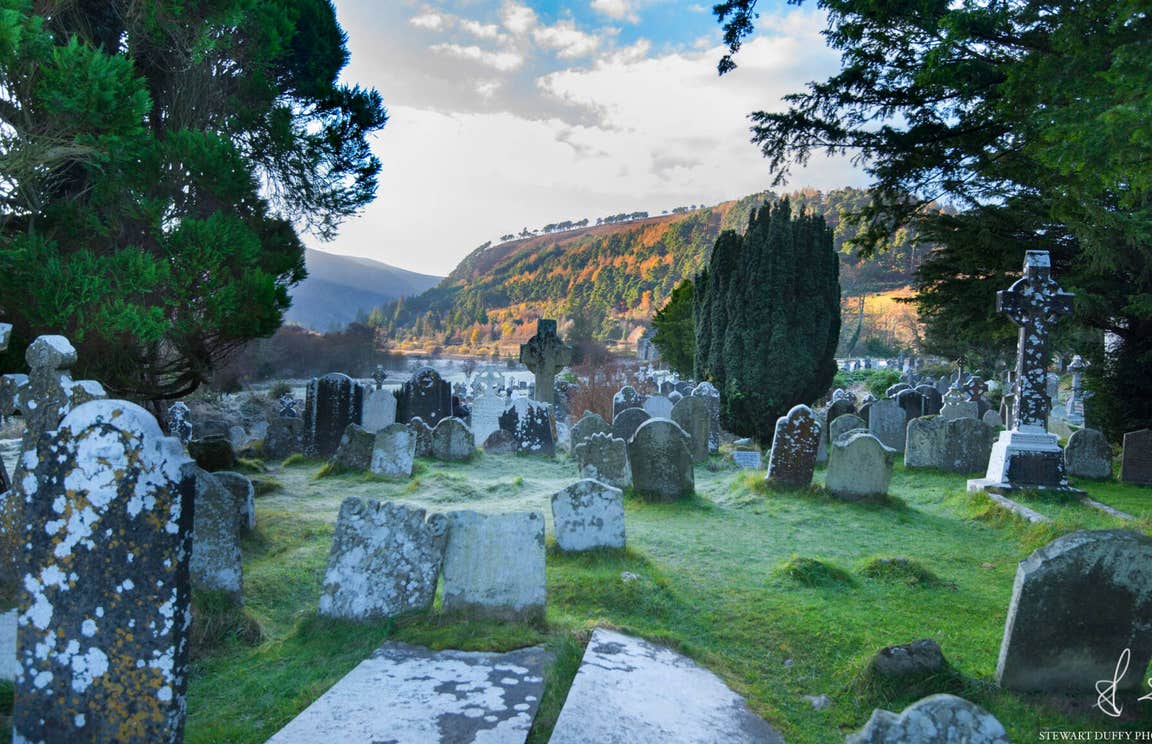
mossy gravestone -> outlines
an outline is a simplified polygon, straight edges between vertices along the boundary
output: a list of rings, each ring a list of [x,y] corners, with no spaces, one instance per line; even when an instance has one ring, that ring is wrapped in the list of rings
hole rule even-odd
[[[775,428],[766,479],[770,483],[794,487],[806,487],[811,484],[822,434],[822,427],[813,411],[806,405],[797,405],[785,416],[778,418]]]
[[[178,439],[164,437],[154,417],[129,401],[103,400],[80,405],[26,453],[26,564],[19,601],[18,660],[13,725],[15,741],[56,741],[177,742],[183,738],[189,621],[189,560],[192,548],[193,468]]]
[[[673,501],[690,497],[694,492],[694,470],[689,436],[675,423],[669,420],[653,418],[646,421],[638,428],[627,446],[633,486],[637,494],[647,499],[659,501]]]

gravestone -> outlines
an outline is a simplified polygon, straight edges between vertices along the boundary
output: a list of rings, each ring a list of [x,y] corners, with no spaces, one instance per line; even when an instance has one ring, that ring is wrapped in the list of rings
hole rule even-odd
[[[432,457],[437,460],[447,462],[464,462],[470,460],[475,452],[475,440],[473,434],[461,419],[455,418],[445,418],[440,421],[432,431]]]
[[[319,606],[320,615],[358,621],[391,617],[408,611],[429,609],[434,598],[447,538],[447,518],[439,514],[427,515],[425,510],[404,504],[351,497],[342,501],[328,561]]]
[[[744,469],[759,470],[762,466],[762,456],[760,450],[734,450],[731,454],[732,461],[740,468]]]
[[[625,532],[623,494],[621,490],[592,479],[583,479],[554,494],[551,500],[554,528],[557,545],[562,551],[582,551],[600,548],[625,548]]]
[[[366,391],[364,398],[361,425],[367,431],[374,434],[387,426],[396,422],[397,400],[393,391],[379,387]]]
[[[690,497],[694,492],[694,472],[688,435],[676,424],[670,420],[653,418],[644,422],[628,442],[628,457],[634,491],[644,498],[661,501],[672,501]]]
[[[676,390],[672,390],[671,392],[667,394],[667,398],[674,406],[681,400],[685,397],[683,394]]]
[[[500,427],[514,436],[517,443],[517,452],[521,454],[552,456],[555,452],[555,435],[550,404],[533,401],[527,398],[518,398],[500,418]]]
[[[18,602],[18,664],[12,720],[14,741],[78,741],[179,742],[183,736],[190,613],[189,581],[195,477],[179,439],[164,437],[156,420],[146,410],[126,401],[100,400],[75,407],[23,457],[27,469],[25,570]]]
[[[1072,433],[1064,450],[1065,464],[1068,475],[1081,478],[1100,480],[1106,480],[1112,478],[1112,450],[1104,435],[1099,431],[1092,429],[1082,429]]]
[[[437,371],[430,367],[422,367],[414,373],[397,394],[398,401],[396,419],[397,423],[407,423],[414,418],[421,418],[428,427],[433,427],[442,419],[453,415],[452,391],[450,383],[443,379]]]
[[[795,487],[806,487],[810,485],[815,467],[818,448],[822,440],[821,427],[817,417],[807,405],[797,405],[785,416],[778,418],[775,427],[766,480],[772,483]]]
[[[926,402],[925,398],[921,393],[914,389],[907,389],[897,393],[895,400],[904,412],[908,421],[925,416]]]
[[[236,500],[238,510],[236,515],[238,528],[241,533],[255,529],[256,525],[255,490],[253,483],[248,477],[239,473],[223,471],[212,474],[221,485],[231,491]]]
[[[899,714],[877,708],[861,731],[848,734],[844,744],[1011,744],[1002,723],[984,709],[962,698],[949,694],[935,694],[919,700]]]
[[[536,397],[540,402],[553,403],[555,399],[554,382],[556,374],[571,362],[573,349],[562,341],[558,335],[556,321],[552,319],[539,319],[537,323],[537,332],[527,343],[520,346],[519,360],[534,374]]]
[[[984,479],[968,481],[968,491],[989,490],[999,492],[1021,489],[1045,489],[1070,490],[1065,471],[1063,453],[1055,435],[1046,431],[1051,402],[1047,390],[1048,343],[1052,323],[1072,311],[1072,295],[1062,290],[1052,278],[1049,255],[1046,251],[1027,251],[1025,259],[1023,276],[1008,289],[997,292],[997,311],[1005,313],[1019,327],[1015,382],[1015,396],[1012,427],[1001,433],[993,448]]]
[[[485,514],[469,511],[457,511],[449,514],[449,535],[443,564],[442,587],[444,612],[462,611],[474,615],[504,619],[531,621],[543,619],[546,599],[545,578],[545,522],[543,514],[536,512]]]
[[[846,433],[857,430],[866,430],[867,426],[866,422],[858,416],[854,414],[843,414],[830,422],[829,427],[829,442],[835,442]]]
[[[914,387],[914,390],[920,393],[924,398],[924,411],[923,415],[940,415],[943,404],[943,395],[939,389],[935,386],[925,384]]]
[[[505,411],[507,407],[507,399],[493,391],[488,391],[473,400],[471,408],[471,429],[476,441],[483,442],[489,435],[498,430],[500,417]]]
[[[366,430],[357,424],[352,423],[347,426],[336,451],[330,461],[345,470],[357,472],[365,472],[370,468],[372,460],[375,441],[375,434]]]
[[[1152,430],[1144,429],[1126,433],[1123,438],[1123,447],[1120,474],[1121,482],[1139,485],[1152,485]]]
[[[998,684],[1005,689],[1028,692],[1065,692],[1090,696],[1102,680],[1113,680],[1119,671],[1122,675],[1117,681],[1117,690],[1132,690],[1142,687],[1152,652],[1152,538],[1130,530],[1079,531],[1059,538],[1036,551],[1019,563],[995,676]],[[1126,673],[1118,669],[1118,658],[1126,648],[1131,654]]]
[[[896,395],[904,390],[912,389],[912,386],[904,382],[900,382],[888,387],[885,391],[885,396],[888,398],[894,398]]]
[[[905,412],[895,401],[887,398],[875,401],[868,405],[868,430],[886,446],[899,452],[904,452],[907,433],[907,421]]]
[[[282,417],[289,417],[294,418],[300,416],[298,409],[299,407],[299,402],[291,392],[287,392],[278,399],[279,410],[278,415]]]
[[[597,413],[586,411],[584,415],[573,427],[571,432],[570,439],[573,449],[581,443],[585,441],[592,435],[596,433],[611,433],[611,426]]]
[[[612,423],[612,433],[614,437],[623,439],[627,444],[630,440],[640,426],[651,418],[650,414],[641,408],[629,408],[617,414]]]
[[[709,452],[713,453],[719,451],[721,429],[720,424],[720,393],[711,382],[702,382],[693,389],[691,393],[692,397],[702,397],[708,405],[710,426],[708,444]]]
[[[264,454],[265,458],[281,460],[303,451],[303,439],[304,423],[302,418],[290,416],[278,416],[270,421],[264,444]]]
[[[674,404],[670,418],[679,425],[691,438],[691,447],[694,463],[706,462],[709,454],[708,439],[710,432],[710,414],[707,402],[702,398],[691,396],[683,398]]]
[[[892,472],[892,458],[894,451],[887,448],[875,437],[865,431],[848,434],[838,440],[829,442],[829,461],[825,482],[825,489],[836,497],[850,501],[886,495]]]
[[[621,412],[629,408],[642,408],[643,404],[643,398],[632,386],[625,386],[616,393],[613,398],[613,415],[614,419]]]
[[[946,401],[940,411],[940,416],[950,421],[965,418],[969,418],[975,420],[980,420],[980,415],[979,404],[974,401],[969,401],[961,399],[950,401]]]
[[[188,453],[195,460],[197,465],[211,472],[232,470],[237,464],[236,453],[229,437],[214,436],[202,437],[194,434],[193,438],[187,444]]]
[[[370,470],[373,474],[389,478],[407,479],[412,475],[417,446],[417,437],[410,427],[403,424],[395,423],[381,429],[376,433],[370,466]]]
[[[1074,355],[1068,367],[1068,371],[1072,374],[1071,391],[1065,407],[1065,416],[1070,423],[1079,426],[1083,426],[1085,419],[1085,402],[1088,396],[1083,389],[1083,373],[1090,365],[1079,355]]]
[[[827,411],[825,421],[825,433],[830,435],[831,429],[831,423],[841,416],[848,414],[856,414],[856,404],[847,398],[843,397],[832,401]]]
[[[335,453],[349,424],[361,424],[364,388],[346,375],[341,373],[331,373],[319,378],[314,378],[308,383],[304,415],[304,453],[310,457],[327,459]]]
[[[485,453],[499,455],[516,454],[518,450],[518,444],[514,435],[510,432],[502,430],[497,430],[489,435],[484,441],[482,447]]]
[[[577,463],[582,478],[596,480],[621,489],[631,485],[631,470],[628,463],[626,442],[622,439],[613,437],[610,433],[598,432],[591,435],[573,448],[573,456]]]
[[[193,588],[209,591],[224,591],[237,600],[243,599],[243,577],[239,539],[239,516],[244,506],[237,493],[226,487],[211,473],[197,467],[195,471],[196,481],[192,554],[190,564],[190,575]]]
[[[982,417],[982,421],[988,426],[995,429],[1005,425],[999,412],[991,410],[987,410]]]
[[[642,407],[652,418],[663,418],[670,419],[673,407],[673,403],[666,397],[662,395],[654,395],[647,398],[644,402]]]
[[[994,432],[977,418],[964,417],[947,422],[945,437],[945,457],[941,469],[949,472],[965,474],[977,473],[984,470],[991,452]]]
[[[182,444],[187,444],[192,435],[192,425],[190,419],[190,409],[184,402],[178,401],[168,408],[166,419],[167,428],[170,435],[175,437],[180,440]]]

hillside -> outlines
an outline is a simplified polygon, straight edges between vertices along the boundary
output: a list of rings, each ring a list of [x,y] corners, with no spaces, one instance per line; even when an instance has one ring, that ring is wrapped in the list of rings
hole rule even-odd
[[[753,209],[778,195],[764,191],[738,200],[681,213],[569,230],[482,245],[466,257],[441,284],[419,296],[387,305],[373,318],[397,349],[429,349],[507,355],[532,334],[537,317],[561,318],[561,331],[619,345],[629,343],[667,298],[678,283],[697,274],[721,230],[743,230]],[[823,194],[814,190],[789,194],[795,206],[824,213],[841,255],[841,283],[846,297],[898,290],[908,285],[920,255],[910,234],[896,235],[888,251],[873,260],[861,261],[851,254],[847,242],[856,232],[842,215],[868,198],[864,190],[846,189]]]
[[[314,330],[324,331],[336,329],[365,316],[373,309],[398,298],[418,295],[439,283],[442,278],[412,272],[369,259],[340,256],[309,249],[304,254],[309,277],[291,291],[293,303],[286,315],[286,322]]]

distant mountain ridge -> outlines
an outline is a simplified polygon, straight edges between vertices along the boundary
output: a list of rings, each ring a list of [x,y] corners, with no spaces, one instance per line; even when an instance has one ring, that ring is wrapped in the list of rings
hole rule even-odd
[[[373,309],[402,297],[416,296],[440,283],[442,277],[420,274],[366,258],[341,256],[307,248],[304,255],[309,277],[291,291],[293,303],[285,317],[286,322],[319,331],[328,331],[340,328],[365,316]]]

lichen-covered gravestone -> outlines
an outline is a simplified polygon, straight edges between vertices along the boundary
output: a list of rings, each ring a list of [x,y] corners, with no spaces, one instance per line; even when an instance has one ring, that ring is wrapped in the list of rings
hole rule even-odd
[[[949,422],[941,416],[917,417],[908,423],[906,445],[904,453],[904,463],[906,468],[943,468],[946,458],[947,436]]]
[[[766,478],[767,482],[794,487],[807,487],[811,482],[816,462],[817,452],[821,439],[821,426],[817,417],[807,405],[797,405],[785,416],[779,417],[776,423]]]
[[[867,424],[863,419],[854,414],[844,414],[829,422],[829,442],[836,442],[840,437],[852,431],[861,430],[867,430]]]
[[[277,416],[270,421],[264,444],[263,454],[265,458],[283,459],[303,451],[303,439],[304,423],[302,418],[295,416]]]
[[[671,418],[673,404],[670,399],[663,395],[654,395],[648,397],[644,402],[642,407],[652,418]]]
[[[531,621],[541,620],[544,616],[546,596],[545,567],[545,521],[542,513],[532,512],[486,515],[469,510],[449,513],[449,533],[443,566],[443,611],[448,612],[463,612],[484,617]]]
[[[838,498],[852,501],[864,498],[886,495],[892,472],[892,457],[896,452],[886,447],[875,437],[865,431],[848,434],[830,444],[829,461],[825,482],[825,489]]]
[[[167,415],[167,427],[170,435],[179,439],[182,443],[187,444],[192,435],[192,427],[190,419],[190,409],[184,402],[178,401],[168,408]]]
[[[195,472],[196,485],[193,547],[190,565],[191,578],[193,587],[200,590],[226,592],[236,600],[243,599],[243,580],[239,534],[238,515],[242,509],[238,495],[219,481],[212,473],[196,467]]]
[[[637,494],[649,499],[664,501],[673,501],[690,497],[694,492],[694,471],[688,435],[675,423],[666,419],[649,419],[639,427],[627,446],[633,486]]]
[[[352,423],[347,426],[336,450],[330,461],[342,469],[357,472],[364,472],[370,468],[375,444],[375,433],[366,430],[358,424]]]
[[[447,537],[447,518],[440,514],[427,515],[423,509],[391,502],[381,502],[350,497],[342,503],[329,556],[319,608],[321,615],[353,620],[391,617],[409,611],[427,609],[433,601]]]
[[[970,474],[984,471],[990,455],[993,443],[993,431],[979,419],[970,417],[962,417],[947,422],[945,433],[945,456],[941,469],[955,473]]]
[[[437,460],[447,462],[460,462],[469,461],[475,452],[475,442],[473,434],[465,423],[460,418],[445,418],[440,421],[432,431],[432,457]]]
[[[443,418],[452,416],[453,412],[451,384],[442,378],[436,370],[430,367],[422,367],[405,383],[397,394],[398,401],[396,422],[407,423],[418,416],[430,427],[434,427]]]
[[[414,417],[408,421],[407,426],[415,441],[415,456],[419,458],[430,458],[432,455],[432,429],[419,417]]]
[[[582,417],[573,427],[571,433],[571,442],[573,449],[586,440],[595,433],[611,433],[611,426],[597,413],[586,411]]]
[[[708,439],[710,432],[710,414],[707,402],[702,398],[687,396],[675,403],[672,410],[671,419],[679,425],[691,438],[691,447],[694,462],[699,463],[707,461],[709,452]]]
[[[370,467],[373,474],[389,478],[411,478],[416,452],[416,437],[409,427],[403,424],[395,423],[382,429],[376,434]]]
[[[708,445],[710,454],[719,450],[721,428],[720,427],[720,394],[716,387],[710,382],[702,382],[691,390],[691,397],[702,397],[708,405],[710,426]]]
[[[596,432],[573,448],[573,456],[577,463],[582,477],[600,481],[616,488],[624,488],[631,485],[631,471],[628,464],[627,446],[624,440],[613,437],[610,433]]]
[[[564,367],[571,363],[573,349],[562,341],[558,335],[556,321],[552,319],[539,319],[537,323],[537,334],[520,347],[520,362],[533,372],[535,379],[536,398],[543,403],[553,403],[555,399],[554,383],[556,374]]]
[[[625,386],[618,391],[614,396],[613,401],[613,419],[621,412],[629,408],[642,408],[643,404],[643,398],[632,386]]]
[[[1120,480],[1125,483],[1140,485],[1152,485],[1152,430],[1144,429],[1126,433],[1123,438],[1123,449],[1120,473]]]
[[[612,423],[612,433],[614,437],[622,439],[626,442],[629,442],[639,427],[651,418],[650,414],[642,408],[628,408],[617,414]]]
[[[907,420],[905,412],[893,399],[881,399],[868,404],[868,430],[886,446],[903,453],[906,446]]]
[[[1066,535],[1035,551],[1018,566],[995,678],[1002,688],[1021,691],[1057,691],[1091,696],[1099,681],[1115,679],[1121,654],[1128,648],[1131,662],[1117,684],[1119,690],[1139,688],[1152,655],[1152,538],[1130,530],[1081,531]]]
[[[555,534],[558,547],[565,551],[581,551],[599,548],[623,548],[625,544],[625,533],[623,495],[621,490],[592,479],[584,479],[554,494],[551,501]]]
[[[177,439],[164,437],[157,422],[147,411],[127,401],[103,400],[79,405],[25,454],[26,567],[19,599],[18,659],[13,726],[15,741],[52,741],[181,742],[183,732],[190,615],[189,562],[192,546],[192,500],[195,485],[191,462]]]
[[[342,373],[331,373],[320,378],[314,379],[308,384],[304,415],[304,453],[310,457],[327,459],[335,453],[349,424],[360,424],[362,420],[363,398],[364,390],[361,385]]]
[[[984,709],[966,700],[950,694],[937,694],[919,700],[899,714],[876,708],[864,728],[847,736],[844,744],[1010,744],[1002,723]]]
[[[539,403],[526,398],[518,398],[514,403],[500,418],[501,429],[510,432],[516,438],[519,454],[552,456],[555,452],[555,434],[551,406],[546,403]]]
[[[1069,475],[1081,478],[1100,480],[1110,479],[1112,475],[1112,451],[1104,435],[1099,431],[1092,429],[1082,429],[1072,433],[1068,440],[1064,453],[1066,468]]]
[[[245,475],[238,473],[225,471],[212,473],[221,484],[235,495],[238,507],[237,516],[237,523],[241,532],[252,531],[256,525],[255,498],[255,490],[252,481]]]

